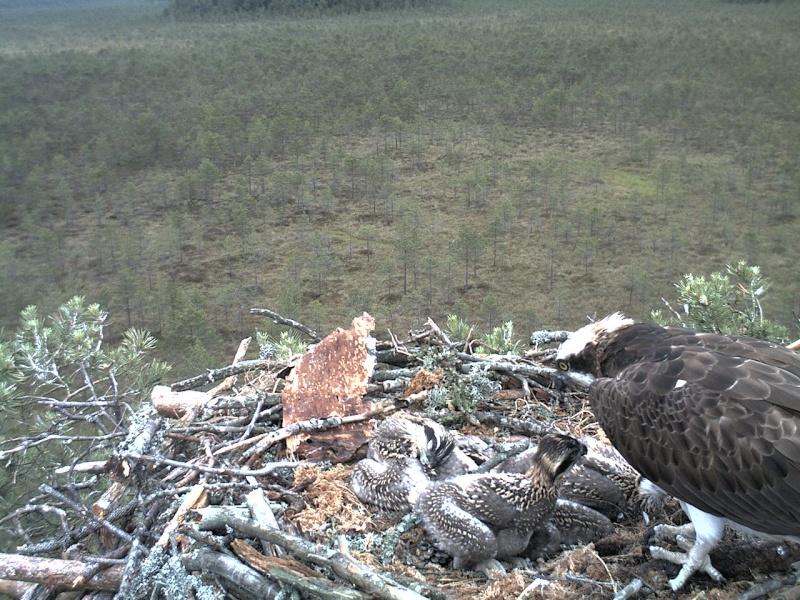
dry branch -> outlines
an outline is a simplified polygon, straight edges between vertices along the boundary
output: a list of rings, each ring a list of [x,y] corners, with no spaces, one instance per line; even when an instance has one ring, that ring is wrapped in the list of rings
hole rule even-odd
[[[116,592],[119,588],[122,580],[122,568],[118,566],[113,566],[97,573],[87,581],[82,580],[84,573],[95,568],[96,565],[75,560],[66,560],[34,557],[11,554],[0,554],[0,579],[38,583],[65,590],[74,589],[110,591]]]
[[[196,388],[219,381],[231,376],[248,371],[275,367],[276,363],[271,360],[256,359],[254,360],[242,361],[233,365],[221,368],[208,370],[205,374],[192,377],[172,384],[170,388],[174,391],[182,391]]]
[[[235,558],[206,548],[201,548],[183,557],[183,563],[187,570],[214,574],[227,580],[237,587],[256,598],[263,598],[269,600],[276,598],[282,593],[280,587],[259,574],[251,568],[245,565]]]
[[[302,332],[312,339],[314,342],[318,342],[322,339],[318,333],[299,322],[282,316],[275,312],[268,309],[260,308],[251,308],[249,313],[269,317],[277,324],[288,326]]]
[[[538,346],[555,342],[562,342],[569,338],[572,332],[561,330],[539,330],[531,333],[529,340],[530,346]]]
[[[260,527],[253,521],[231,516],[227,524],[249,536],[255,537],[283,547],[303,559],[332,569],[338,576],[349,581],[366,592],[387,600],[424,600],[425,597],[395,582],[386,576],[375,571],[336,550],[303,539],[278,530]]]
[[[265,556],[254,549],[242,540],[234,540],[231,546],[238,556],[250,566],[259,571],[280,582],[303,590],[308,593],[326,600],[367,600],[371,597],[356,590],[346,588],[323,577],[319,573],[292,559],[271,557]]]
[[[232,388],[235,381],[235,376],[232,375],[228,377],[222,382],[207,392],[210,396],[214,396]],[[243,361],[252,338],[248,337],[241,341],[233,360],[231,364],[235,365]]]

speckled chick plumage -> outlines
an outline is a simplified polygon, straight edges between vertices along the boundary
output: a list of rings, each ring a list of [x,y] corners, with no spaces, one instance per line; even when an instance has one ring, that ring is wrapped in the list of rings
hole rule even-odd
[[[399,456],[383,462],[368,458],[364,459],[355,465],[351,478],[351,489],[362,502],[387,512],[409,512],[420,493],[430,482],[419,460],[413,457]]]
[[[368,443],[367,458],[359,462],[354,468],[350,486],[362,502],[388,512],[409,512],[420,491],[433,479],[444,478],[465,473],[477,465],[457,448],[455,433],[435,421],[407,413],[397,413],[381,422]]]
[[[434,420],[407,413],[399,413],[384,420],[377,428],[368,445],[368,458],[382,461],[401,456],[415,457],[420,460],[428,476],[433,479],[444,479],[466,473],[477,468],[476,463],[459,447],[462,437]]]
[[[634,507],[630,500],[637,497],[637,487],[640,476],[614,448],[589,436],[585,436],[579,439],[587,446],[587,453],[561,479],[558,486],[559,497],[577,502],[598,511],[613,521],[619,521]],[[537,447],[534,446],[508,459],[496,467],[495,471],[523,473],[529,468],[534,459]]]
[[[533,532],[551,515],[557,499],[557,481],[587,450],[582,443],[567,435],[549,435],[542,439],[530,469],[525,474],[505,473],[466,474],[445,481],[433,482],[423,490],[415,506],[427,531],[439,548],[453,556],[455,568],[467,568],[494,558],[507,558],[518,555],[526,548]]]

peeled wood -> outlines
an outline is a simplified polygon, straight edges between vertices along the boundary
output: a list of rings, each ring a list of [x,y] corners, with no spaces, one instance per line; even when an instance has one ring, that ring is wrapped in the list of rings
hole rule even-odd
[[[165,528],[157,544],[165,548],[169,542],[170,534],[178,528],[183,522],[188,512],[193,509],[206,506],[208,503],[208,493],[204,486],[200,485],[195,485],[185,497],[181,505]]]
[[[359,591],[345,587],[328,580],[312,569],[293,559],[270,557],[263,555],[242,540],[234,540],[231,545],[235,553],[250,566],[261,572],[265,573],[270,578],[301,589],[316,597],[322,598],[326,600],[367,600],[371,597]]]
[[[224,380],[224,381],[208,391],[208,395],[213,397],[214,396],[230,389],[233,385],[236,379],[235,375],[231,375]],[[243,360],[252,338],[249,337],[242,340],[241,341],[231,365],[235,365]]]
[[[276,598],[282,593],[280,587],[259,574],[254,570],[233,557],[221,554],[206,548],[202,548],[183,557],[184,566],[189,570],[213,573],[231,582],[236,586],[257,597],[269,600]]]
[[[81,590],[118,591],[121,583],[123,570],[121,566],[113,566],[96,574],[87,581],[83,581],[82,577],[85,571],[94,569],[95,565],[73,560],[65,560],[34,557],[12,554],[0,554],[0,579],[38,583],[51,587],[64,589]]]
[[[190,390],[177,392],[171,390],[170,386],[155,386],[152,391],[151,396],[151,401],[159,415],[168,418],[180,418],[205,406],[212,398],[208,393]]]

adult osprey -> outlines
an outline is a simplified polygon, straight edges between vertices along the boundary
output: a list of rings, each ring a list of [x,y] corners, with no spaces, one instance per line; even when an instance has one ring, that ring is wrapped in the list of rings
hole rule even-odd
[[[589,389],[590,403],[598,421],[616,448],[637,470],[663,490],[679,499],[692,524],[681,528],[662,526],[660,533],[695,533],[694,544],[680,536],[677,540],[686,553],[668,551],[656,546],[651,547],[651,555],[683,565],[679,574],[669,582],[674,591],[681,588],[694,571],[702,570],[721,583],[723,577],[711,564],[708,553],[721,540],[726,522],[739,529],[798,542],[800,537],[800,355],[770,343],[746,337],[694,332],[688,329],[636,323],[617,313],[577,330],[560,346],[555,360],[559,369],[587,373],[595,378]]]

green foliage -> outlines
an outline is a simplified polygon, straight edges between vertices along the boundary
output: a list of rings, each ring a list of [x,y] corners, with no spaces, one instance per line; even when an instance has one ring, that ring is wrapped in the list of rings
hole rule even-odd
[[[456,311],[490,329],[510,318],[520,327],[532,310],[539,325],[569,328],[583,322],[585,315],[621,309],[641,320],[684,272],[708,273],[739,256],[759,265],[774,278],[765,317],[789,325],[798,309],[800,245],[789,243],[796,238],[800,163],[800,76],[800,3],[788,1],[756,7],[686,0],[612,3],[540,0],[391,2],[401,10],[374,11],[375,2],[330,3],[275,0],[267,10],[248,10],[264,3],[233,0],[187,0],[187,10],[207,11],[209,19],[163,18],[163,3],[133,2],[6,11],[0,21],[0,323],[8,332],[22,308],[34,302],[46,313],[77,293],[90,294],[118,318],[107,330],[114,339],[129,325],[155,332],[177,373],[190,376],[226,359],[231,341],[255,328],[241,307],[266,306],[305,320],[316,302],[315,322],[347,324],[367,294],[380,331],[413,328],[430,315],[437,322]],[[290,272],[292,311],[279,307]]]
[[[92,390],[85,390],[81,397],[92,399],[97,392],[97,381],[114,382],[115,388],[124,383],[125,391],[116,390],[117,399],[128,398],[135,394],[146,394],[152,386],[168,372],[169,368],[165,363],[144,361],[145,355],[155,349],[155,339],[147,333],[136,329],[129,329],[118,346],[110,349],[103,347],[105,323],[108,315],[96,304],[86,304],[84,298],[76,296],[60,307],[55,315],[41,317],[36,306],[29,306],[21,312],[21,324],[13,342],[4,343],[2,381],[11,392],[1,400],[8,400],[11,395],[33,397],[55,395],[72,396],[73,390],[93,382]]]
[[[499,354],[511,354],[518,355],[521,342],[519,339],[514,340],[513,325],[513,321],[506,321],[501,326],[495,327],[488,333],[484,335],[479,339],[480,343],[480,350],[484,352]]]
[[[713,272],[709,277],[687,274],[676,284],[678,309],[674,308],[664,299],[670,314],[664,314],[659,310],[652,311],[651,316],[654,321],[664,324],[674,324],[703,331],[735,335],[746,335],[784,344],[788,341],[788,329],[764,317],[762,303],[771,282],[762,275],[760,267],[749,265],[745,260],[733,265],[726,265],[726,272]]]
[[[448,314],[446,321],[446,332],[449,338],[454,341],[462,341],[466,340],[472,335],[473,327],[463,319],[457,315],[453,314]]]
[[[488,399],[499,387],[499,383],[489,378],[485,370],[478,366],[472,367],[466,375],[458,372],[456,355],[452,349],[430,348],[423,357],[423,368],[432,371],[441,369],[444,375],[442,384],[431,390],[425,401],[426,412],[441,423],[450,426],[458,426],[469,422],[479,403]]]
[[[277,338],[267,333],[260,331],[256,331],[256,339],[259,346],[259,354],[260,358],[265,358],[272,357],[283,362],[288,362],[293,356],[306,352],[308,347],[296,332],[282,331]]]
[[[136,329],[127,330],[118,344],[111,346],[106,343],[107,314],[96,304],[87,304],[82,297],[73,297],[50,316],[42,317],[34,305],[22,311],[20,325],[13,339],[0,344],[0,401],[4,414],[0,432],[0,458],[4,467],[0,470],[0,510],[7,511],[17,507],[31,489],[54,478],[54,466],[62,466],[76,460],[99,460],[107,457],[115,440],[123,439],[134,410],[149,394],[153,386],[167,374],[170,366],[149,358],[155,348],[155,339],[146,332]],[[94,484],[81,493],[91,496],[102,491],[102,486]],[[46,527],[45,522],[35,528]]]

